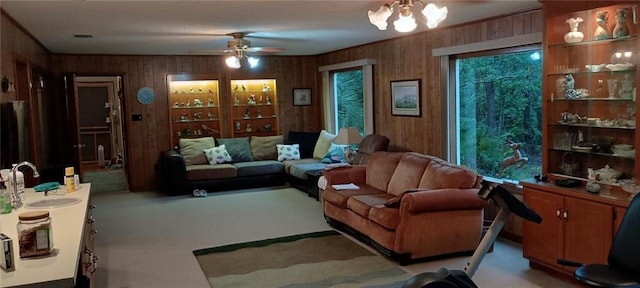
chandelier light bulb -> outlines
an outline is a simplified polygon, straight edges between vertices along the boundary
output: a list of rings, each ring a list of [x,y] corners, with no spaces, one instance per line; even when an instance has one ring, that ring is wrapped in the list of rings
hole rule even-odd
[[[259,62],[259,58],[253,57],[248,57],[247,60],[249,64],[250,68],[254,68],[258,66]]]
[[[387,20],[391,15],[393,11],[392,7],[388,4],[384,4],[376,11],[375,12],[370,10],[368,11],[368,15],[370,22],[374,25],[380,30],[386,30],[387,28]]]
[[[448,11],[447,7],[438,8],[435,4],[431,3],[430,3],[423,9],[422,13],[427,19],[427,27],[430,28],[434,28],[436,27],[447,17]]]
[[[396,31],[404,33],[413,31],[417,26],[417,24],[411,13],[409,13],[408,16],[404,16],[400,13],[398,20],[394,21],[394,27]]]
[[[235,56],[230,56],[225,59],[226,65],[231,68],[236,69],[240,68],[241,67],[240,60],[237,56],[233,55]]]

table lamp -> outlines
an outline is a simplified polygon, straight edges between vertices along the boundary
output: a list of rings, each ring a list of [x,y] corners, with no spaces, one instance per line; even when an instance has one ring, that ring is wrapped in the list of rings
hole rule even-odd
[[[360,144],[362,138],[356,127],[349,127],[347,128],[340,128],[339,132],[334,142],[335,144],[348,145],[345,149],[344,154],[345,152],[345,158],[348,163],[351,163],[354,159],[356,154],[352,147],[352,145]]]

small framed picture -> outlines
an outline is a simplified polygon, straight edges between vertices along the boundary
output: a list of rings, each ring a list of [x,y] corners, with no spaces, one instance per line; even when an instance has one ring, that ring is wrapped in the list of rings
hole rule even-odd
[[[296,106],[306,106],[311,105],[311,89],[305,88],[295,88],[297,89],[293,89],[293,105]]]
[[[391,97],[392,115],[401,116],[412,116],[419,117],[421,116],[420,85],[420,80],[408,80],[404,81],[391,81]]]

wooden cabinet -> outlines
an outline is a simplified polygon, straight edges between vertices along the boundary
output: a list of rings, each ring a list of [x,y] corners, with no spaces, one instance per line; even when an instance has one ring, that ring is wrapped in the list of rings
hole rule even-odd
[[[245,79],[243,80],[230,80],[230,87],[232,97],[230,107],[232,137],[265,136],[277,135],[279,131],[277,106],[276,79]]]
[[[170,113],[170,128],[172,137],[172,145],[178,145],[180,138],[196,138],[208,136],[221,137],[221,115],[219,89],[219,82],[217,75],[194,75],[180,74],[180,75],[167,75],[169,109]]]
[[[623,173],[621,178],[633,178],[640,172],[636,160],[640,154],[636,148],[640,142],[636,132],[637,120],[637,86],[640,81],[640,76],[638,72],[640,48],[639,25],[637,20],[638,1],[586,1],[582,2],[566,1],[543,1],[543,7],[545,20],[543,96],[543,173],[587,179],[587,168],[599,169],[607,165]],[[578,21],[578,31],[584,36],[581,41],[567,43],[570,21]],[[629,35],[614,37],[613,29],[622,18],[622,14],[626,15],[625,25]],[[598,29],[603,22],[609,37],[600,37]],[[617,150],[620,144],[630,145],[630,151]],[[605,14],[608,21],[602,21]]]
[[[523,254],[533,263],[568,274],[572,273],[575,268],[558,265],[556,260],[563,259],[584,263],[606,263],[613,236],[614,230],[618,226],[629,200],[629,194],[616,187],[601,194],[590,194],[584,191],[584,187],[568,189],[558,187],[550,183],[544,183],[522,182],[524,189],[524,201],[542,217],[543,221],[539,224],[524,221]]]

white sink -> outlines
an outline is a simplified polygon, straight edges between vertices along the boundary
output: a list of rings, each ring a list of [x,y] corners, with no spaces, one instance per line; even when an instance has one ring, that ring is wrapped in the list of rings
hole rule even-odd
[[[52,198],[50,199],[44,199],[29,203],[25,204],[25,208],[35,209],[52,208],[57,208],[61,207],[70,206],[81,202],[81,199],[77,198]]]

